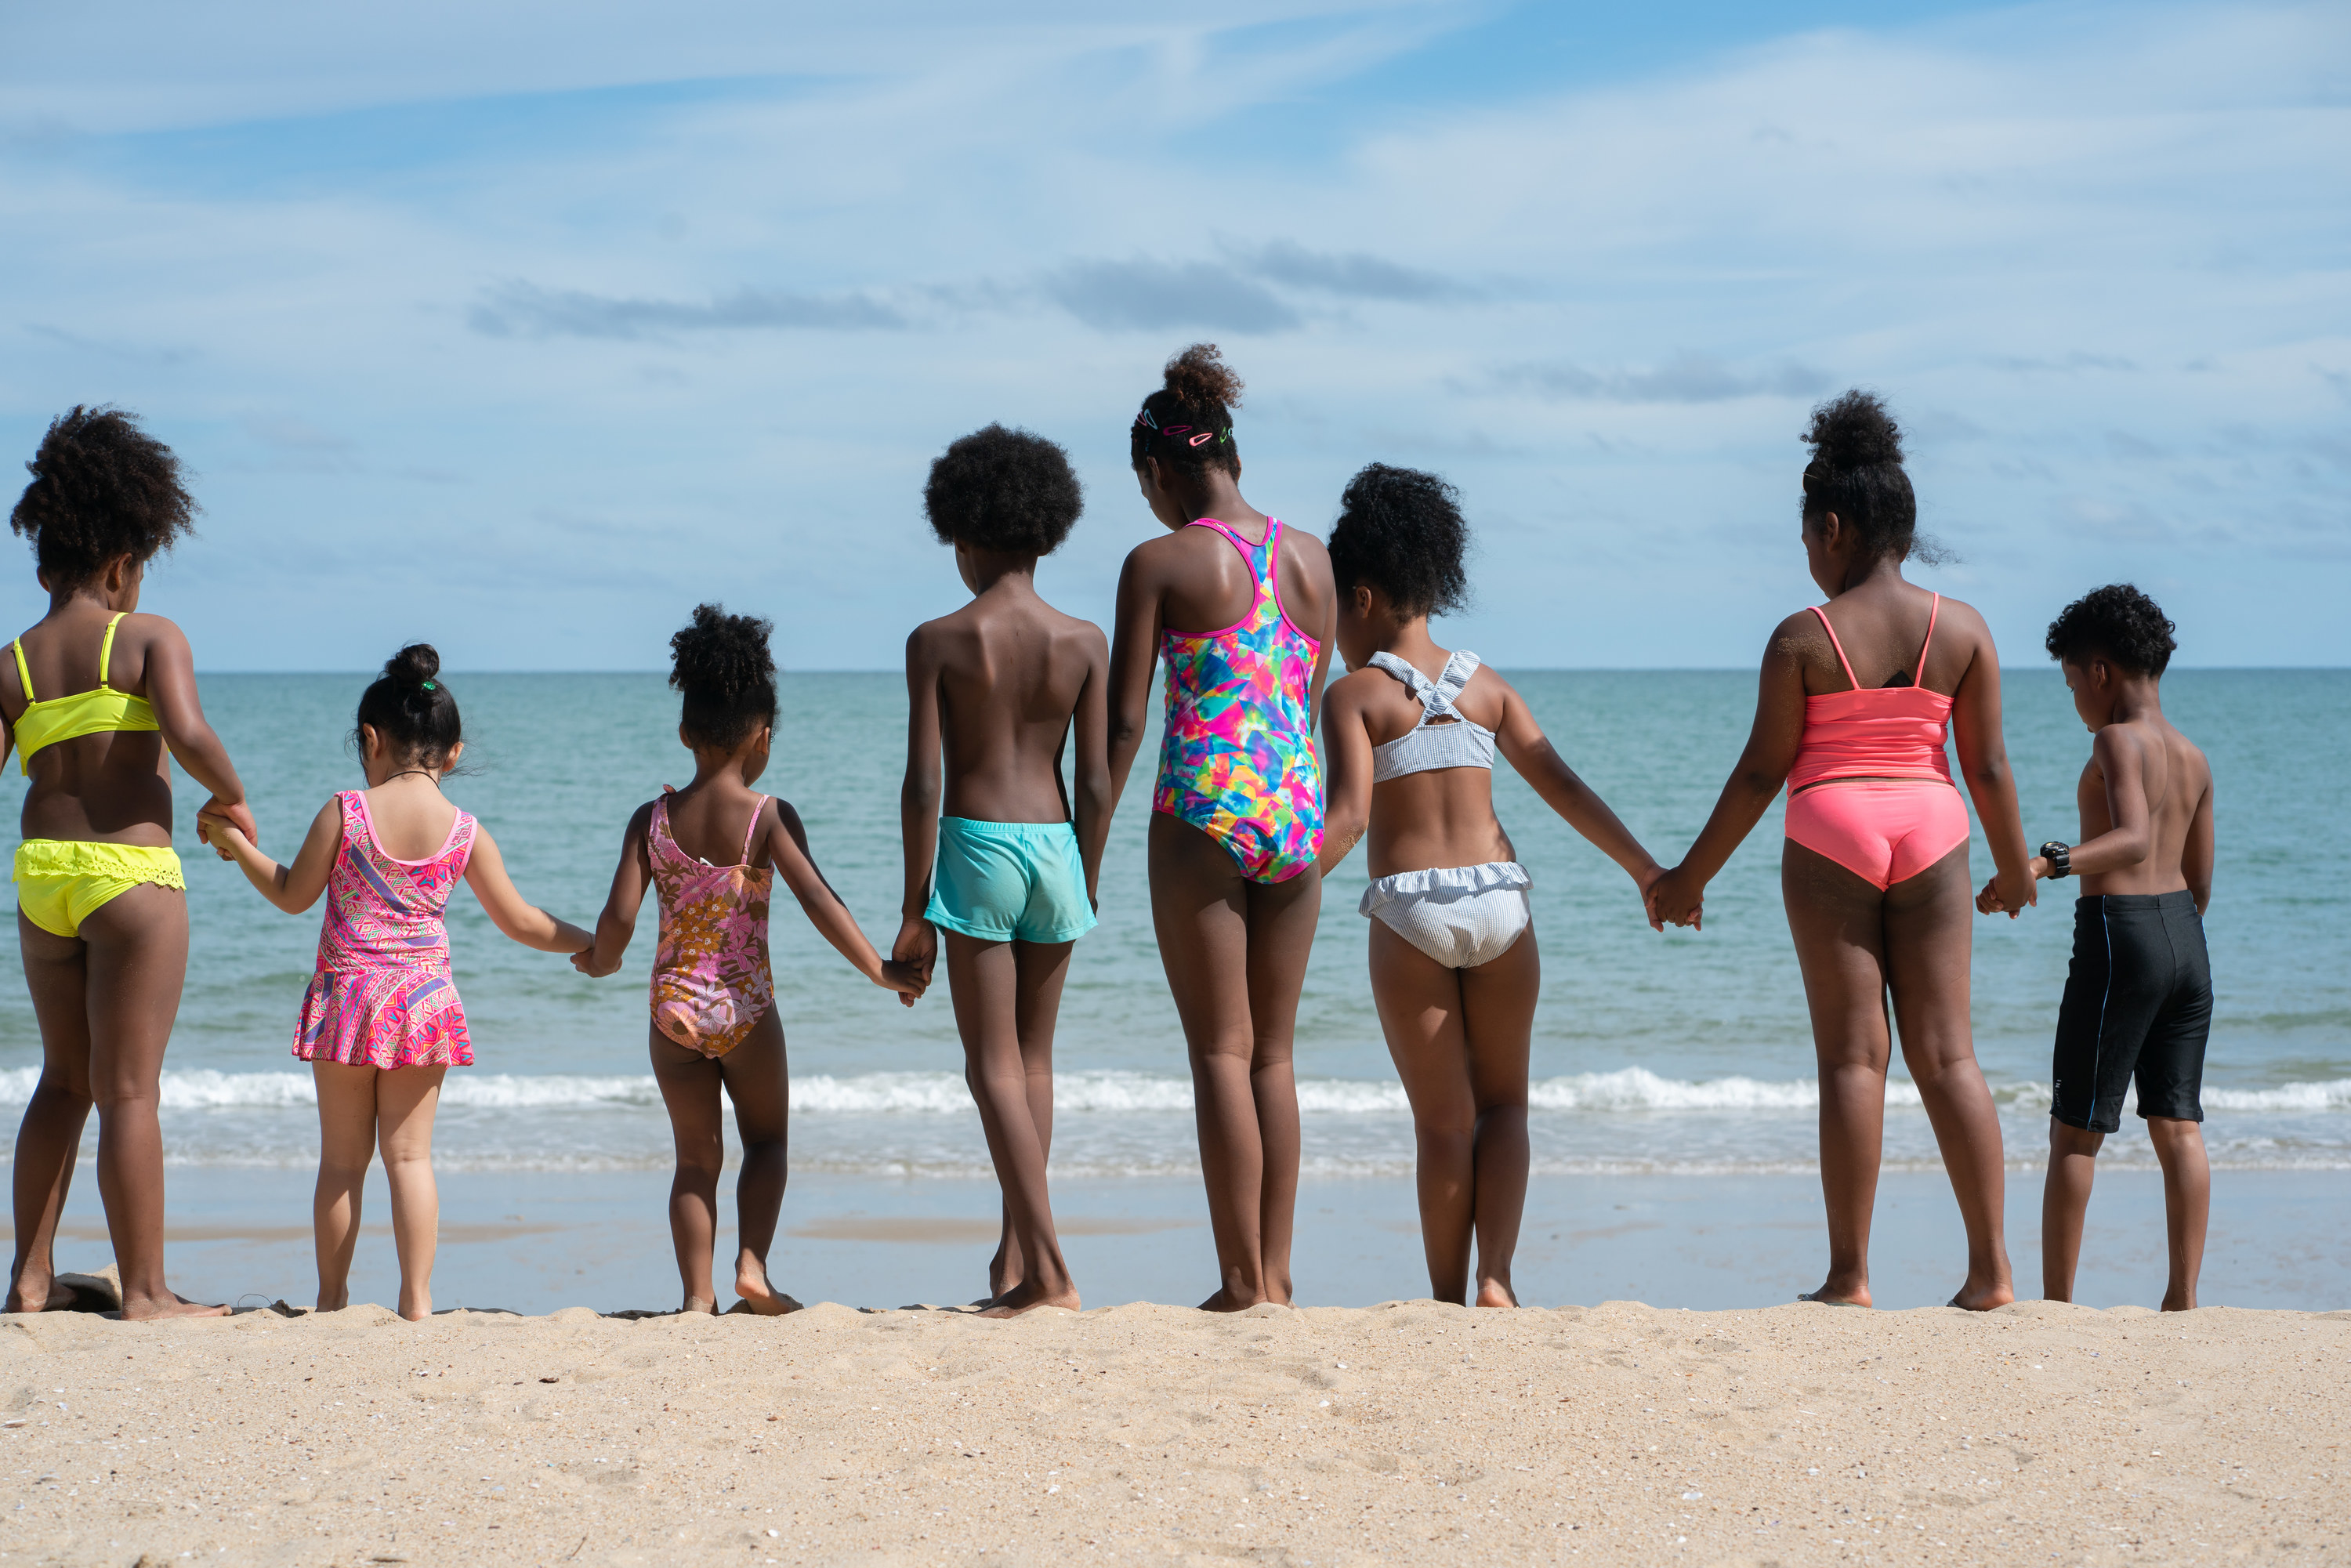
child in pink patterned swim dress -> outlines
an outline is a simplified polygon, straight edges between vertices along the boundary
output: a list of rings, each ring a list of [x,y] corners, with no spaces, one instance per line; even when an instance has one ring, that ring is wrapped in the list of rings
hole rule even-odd
[[[460,880],[470,884],[496,925],[511,939],[546,952],[573,954],[590,946],[590,934],[526,904],[508,879],[496,844],[472,816],[445,800],[438,786],[463,751],[459,714],[430,645],[404,647],[360,698],[356,734],[369,789],[335,794],[319,811],[292,864],[280,867],[225,818],[205,818],[213,840],[273,904],[297,914],[328,895],[316,972],[304,997],[292,1054],[312,1063],[321,1122],[321,1156],[314,1205],[320,1312],[344,1308],[367,1169],[375,1145],[382,1150],[402,1275],[399,1312],[411,1321],[428,1316],[437,1232],[437,1194],[430,1162],[434,1114],[445,1070],[474,1061],[467,1025],[452,975],[444,912]]]
[[[768,942],[768,901],[778,872],[820,933],[862,972],[910,1004],[927,984],[917,966],[883,960],[810,857],[800,821],[788,802],[752,791],[768,761],[777,700],[768,622],[704,603],[673,640],[673,685],[684,695],[680,737],[695,757],[694,781],[642,806],[632,817],[593,946],[573,959],[582,972],[601,977],[619,969],[648,885],[656,891],[661,924],[650,994],[652,1064],[673,1124],[677,1162],[669,1209],[686,1312],[715,1312],[716,1193],[725,1157],[721,1092],[733,1103],[743,1152],[737,1191],[739,1237],[735,1288],[744,1309],[761,1315],[789,1312],[799,1304],[772,1286],[766,1267],[787,1183],[788,1074],[784,1036],[776,1011]]]

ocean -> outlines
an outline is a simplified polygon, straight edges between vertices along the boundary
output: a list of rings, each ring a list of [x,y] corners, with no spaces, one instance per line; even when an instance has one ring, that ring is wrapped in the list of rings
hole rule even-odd
[[[1739,1181],[1815,1172],[1817,1095],[1808,1022],[1779,896],[1776,807],[1710,888],[1703,932],[1650,932],[1630,883],[1502,768],[1496,805],[1531,871],[1545,982],[1534,1031],[1531,1133],[1537,1176]],[[2208,928],[2218,998],[2204,1093],[2213,1165],[2222,1172],[2351,1172],[2351,932],[2344,839],[2330,829],[2351,747],[2351,671],[2179,671],[2165,682],[2169,714],[2209,751],[2216,773],[2219,862]],[[452,943],[478,1061],[448,1078],[435,1155],[453,1200],[475,1173],[509,1173],[506,1188],[607,1192],[659,1222],[669,1133],[645,1061],[650,909],[622,972],[599,982],[502,939],[465,892],[452,904]],[[288,1055],[293,1018],[315,956],[318,915],[283,915],[193,839],[193,789],[183,777],[180,846],[188,867],[193,954],[163,1084],[163,1129],[174,1183],[282,1207],[287,1226],[305,1227],[318,1140],[308,1069]],[[883,1206],[967,1209],[989,1174],[944,985],[911,1011],[846,967],[782,898],[772,925],[774,965],[793,1073],[792,1163],[800,1193],[855,1191]],[[526,897],[592,925],[632,809],[690,772],[672,695],[658,674],[451,674],[468,730],[465,771],[446,788],[496,838]],[[1184,1047],[1152,935],[1145,873],[1146,749],[1105,853],[1100,927],[1079,946],[1058,1031],[1054,1174],[1115,1207],[1119,1192],[1181,1193],[1198,1170]],[[1511,675],[1565,757],[1667,864],[1699,828],[1748,729],[1754,678],[1745,672],[1526,672]],[[880,946],[896,932],[904,695],[896,674],[786,675],[773,760],[762,785],[794,802],[826,874]],[[1412,1170],[1410,1120],[1367,991],[1360,852],[1329,881],[1296,1040],[1309,1194],[1390,1190]],[[346,738],[363,676],[221,674],[203,679],[205,709],[246,776],[267,848],[287,854],[329,792],[362,782]],[[2037,1171],[2046,1146],[2050,1039],[2068,956],[2071,890],[2047,883],[2040,908],[1974,926],[1976,1047],[2001,1106],[2011,1170]],[[2005,719],[2030,841],[2076,837],[2073,787],[2089,742],[2053,670],[2009,672]],[[0,1123],[11,1142],[40,1053],[21,978],[0,981]],[[1886,1132],[1888,1172],[1939,1173],[1932,1135],[1896,1056]],[[2101,1162],[2112,1170],[2152,1170],[2150,1146],[2131,1117]],[[1398,1294],[1417,1293],[1417,1241],[1397,1236]],[[1991,872],[1980,833],[1971,851],[1979,881]],[[5,822],[23,785],[9,768]]]

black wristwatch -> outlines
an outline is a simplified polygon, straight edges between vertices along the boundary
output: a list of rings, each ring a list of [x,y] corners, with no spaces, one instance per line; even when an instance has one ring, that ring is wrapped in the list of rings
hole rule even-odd
[[[2050,864],[2050,877],[2053,880],[2066,878],[2072,874],[2069,846],[2063,842],[2052,841],[2042,845],[2039,852]]]

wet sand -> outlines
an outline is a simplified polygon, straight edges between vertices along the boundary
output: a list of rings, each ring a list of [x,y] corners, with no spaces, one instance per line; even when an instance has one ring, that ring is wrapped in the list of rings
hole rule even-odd
[[[1221,1316],[1141,1304],[994,1322],[944,1310],[865,1312],[827,1304],[783,1320],[451,1314],[413,1326],[380,1309],[145,1326],[61,1313],[0,1323],[0,1452],[16,1484],[6,1554],[26,1561],[284,1563],[1102,1562],[1330,1563],[1437,1560],[1691,1563],[2343,1561],[2351,1551],[2343,1413],[2351,1404],[2351,1315],[2212,1309],[2181,1317],[2032,1303],[1976,1318],[1947,1308],[1872,1312],[1802,1305],[1708,1314],[1627,1304],[1484,1313],[1422,1302]]]

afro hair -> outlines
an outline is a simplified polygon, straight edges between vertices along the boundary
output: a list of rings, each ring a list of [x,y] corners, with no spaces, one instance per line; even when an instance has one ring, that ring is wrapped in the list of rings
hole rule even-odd
[[[952,444],[932,465],[925,490],[925,514],[941,541],[1020,555],[1045,556],[1063,543],[1082,510],[1082,490],[1062,446],[1035,434],[993,423]]]
[[[1802,439],[1814,454],[1803,475],[1802,517],[1807,520],[1830,512],[1858,534],[1863,552],[1871,559],[1907,559],[1916,543],[1917,504],[1912,487],[1904,467],[1901,431],[1880,398],[1857,388],[1816,406]]]
[[[738,745],[758,724],[772,723],[777,706],[775,664],[768,644],[773,624],[766,619],[727,614],[720,604],[704,603],[695,609],[691,624],[672,636],[673,669],[669,684],[683,695],[682,726],[690,740],[698,746],[725,750]]]
[[[110,560],[127,556],[141,566],[192,530],[198,507],[184,486],[182,465],[171,449],[141,430],[133,415],[113,408],[76,406],[52,423],[27,470],[34,476],[12,511],[11,528],[32,542],[40,570],[54,590],[76,587],[99,575]]]
[[[1232,410],[1240,406],[1244,384],[1213,343],[1196,343],[1182,350],[1164,366],[1162,388],[1147,395],[1131,432],[1131,462],[1138,467],[1154,455],[1195,472],[1216,467],[1238,475],[1240,464],[1232,433]]]
[[[2130,584],[2111,584],[2095,590],[2065,607],[2049,626],[2044,645],[2053,660],[2078,664],[2089,654],[2103,654],[2127,672],[2160,678],[2176,646],[2175,625],[2151,599]]]
[[[1345,594],[1360,584],[1378,588],[1405,615],[1437,615],[1462,605],[1468,591],[1464,564],[1469,537],[1455,487],[1433,474],[1374,463],[1354,476],[1343,493],[1341,514],[1327,542],[1336,586]]]

